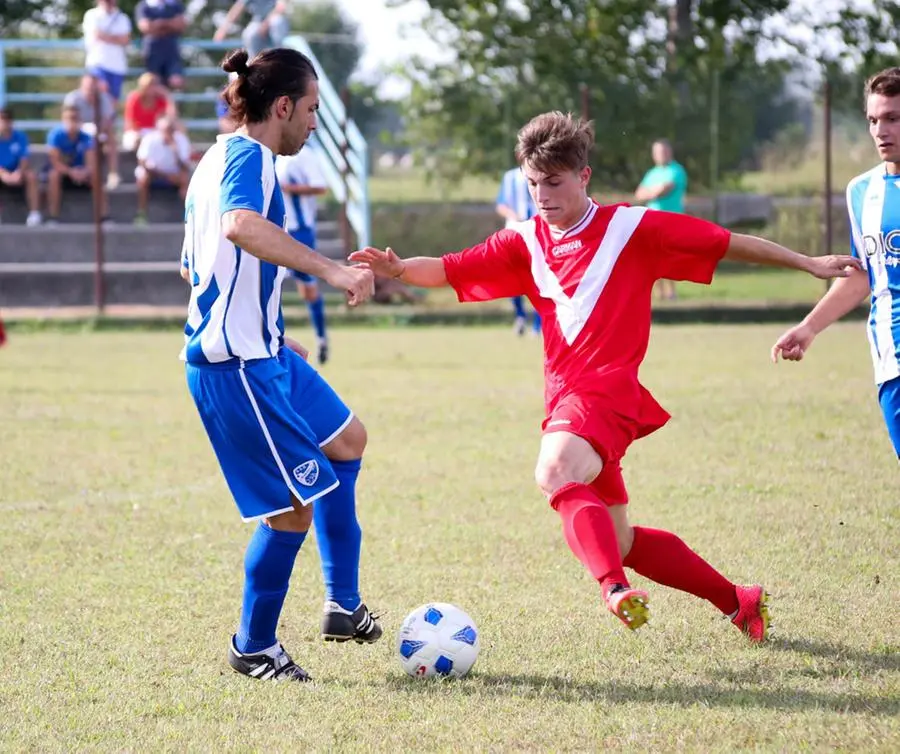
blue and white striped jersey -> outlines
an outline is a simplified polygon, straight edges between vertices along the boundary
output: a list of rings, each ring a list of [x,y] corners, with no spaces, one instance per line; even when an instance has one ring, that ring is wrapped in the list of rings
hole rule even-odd
[[[847,200],[851,230],[852,254],[861,260],[867,272],[871,289],[871,310],[868,322],[868,332],[877,385],[900,376],[900,255],[900,175],[889,175],[883,164],[855,178],[847,186]]]
[[[512,208],[516,213],[520,221],[527,220],[538,214],[528,189],[527,179],[520,168],[515,168],[506,172],[503,177],[496,204]],[[506,227],[510,227],[515,221],[507,220]]]
[[[202,158],[191,180],[186,198],[185,235],[181,262],[189,271],[191,290],[182,360],[196,365],[274,357],[282,345],[284,331],[281,304],[281,289],[286,269],[263,261],[232,243],[223,235],[221,217],[232,209],[254,210],[283,229],[285,222],[285,208],[282,194],[275,175],[275,157],[267,147],[245,135],[229,134],[221,136]]]
[[[298,153],[288,156],[278,156],[276,160],[276,174],[281,185],[290,184],[321,188],[328,188],[319,161],[321,157],[316,148],[308,141]],[[295,194],[285,195],[287,226],[289,232],[307,229],[316,230],[317,199],[315,195],[302,196]]]

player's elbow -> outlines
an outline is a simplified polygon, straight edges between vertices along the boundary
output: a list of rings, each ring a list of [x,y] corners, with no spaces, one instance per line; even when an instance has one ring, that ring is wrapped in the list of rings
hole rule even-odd
[[[252,231],[252,213],[239,210],[233,210],[223,214],[221,220],[221,230],[226,239],[232,243],[239,246],[244,246],[247,238]]]

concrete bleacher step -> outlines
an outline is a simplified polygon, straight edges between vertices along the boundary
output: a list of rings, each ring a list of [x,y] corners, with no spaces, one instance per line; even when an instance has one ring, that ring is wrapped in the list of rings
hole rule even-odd
[[[96,246],[94,225],[78,223],[51,227],[0,226],[0,304],[8,307],[57,306],[89,306],[94,300]],[[111,225],[103,228],[104,280],[107,304],[179,305],[187,301],[187,288],[179,274],[180,255],[184,232],[181,222],[139,227],[128,225]],[[332,239],[321,244],[323,253],[341,260],[345,252],[340,241]],[[284,284],[291,289],[294,284],[289,278]]]

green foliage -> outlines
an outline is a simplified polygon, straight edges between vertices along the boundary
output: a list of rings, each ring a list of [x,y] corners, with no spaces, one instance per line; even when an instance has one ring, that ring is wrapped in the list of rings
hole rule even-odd
[[[474,171],[495,174],[510,165],[516,129],[536,114],[550,109],[582,112],[581,85],[588,87],[587,109],[597,128],[598,146],[593,162],[595,177],[604,185],[621,189],[632,188],[649,161],[649,142],[660,136],[669,137],[691,176],[693,189],[702,188],[710,174],[713,79],[719,76],[719,166],[724,176],[755,164],[755,144],[772,140],[784,126],[804,119],[804,104],[786,91],[784,82],[791,65],[783,61],[760,62],[756,51],[767,36],[765,21],[788,8],[790,0],[677,0],[674,6],[663,0],[579,0],[562,4],[553,0],[493,0],[429,0],[431,12],[425,23],[435,37],[448,40],[456,59],[443,65],[417,60],[409,73],[413,87],[407,110],[411,127],[410,140],[431,155],[435,166],[451,177]],[[880,39],[890,38],[890,22],[899,12],[892,9],[885,20],[858,28]]]

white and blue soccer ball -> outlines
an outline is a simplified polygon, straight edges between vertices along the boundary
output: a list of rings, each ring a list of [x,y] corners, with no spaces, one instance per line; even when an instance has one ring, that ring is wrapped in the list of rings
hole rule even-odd
[[[480,648],[480,639],[478,629],[469,615],[452,604],[435,602],[423,605],[410,613],[403,622],[397,640],[397,654],[404,670],[409,676],[424,678],[437,676],[461,678],[470,671],[478,656]]]

